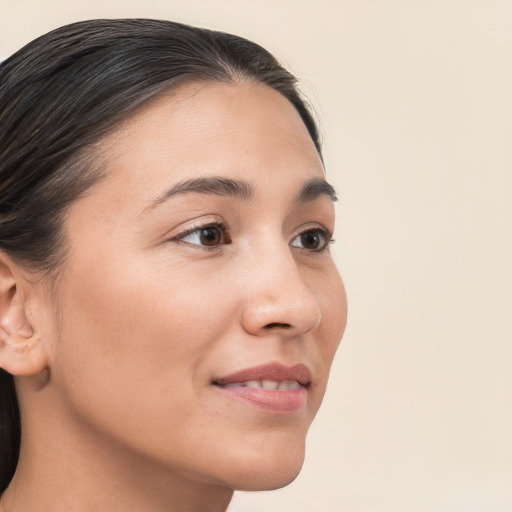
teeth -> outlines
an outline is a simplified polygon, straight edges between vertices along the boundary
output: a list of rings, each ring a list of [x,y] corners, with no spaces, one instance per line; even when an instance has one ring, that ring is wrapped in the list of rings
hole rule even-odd
[[[293,380],[283,381],[276,381],[263,379],[262,381],[254,380],[242,382],[230,383],[224,384],[223,387],[228,388],[238,388],[243,387],[252,388],[256,388],[273,391],[277,390],[282,391],[291,391],[300,389],[301,386],[298,381]]]
[[[262,380],[262,385],[263,389],[268,390],[277,390],[279,385],[280,384],[276,381],[268,380]]]
[[[297,390],[300,388],[300,384],[296,381],[290,380],[292,381],[284,381],[279,383],[278,390]]]

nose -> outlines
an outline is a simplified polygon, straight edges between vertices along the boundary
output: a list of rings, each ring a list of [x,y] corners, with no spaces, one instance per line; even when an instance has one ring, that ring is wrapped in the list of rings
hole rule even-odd
[[[309,286],[304,276],[290,252],[290,248],[286,247],[279,252],[275,251],[262,255],[248,267],[250,274],[245,273],[244,280],[244,302],[242,310],[242,324],[245,331],[253,335],[262,336],[278,332],[280,336],[291,337],[301,336],[313,331],[319,326],[321,319],[321,309],[316,296]]]

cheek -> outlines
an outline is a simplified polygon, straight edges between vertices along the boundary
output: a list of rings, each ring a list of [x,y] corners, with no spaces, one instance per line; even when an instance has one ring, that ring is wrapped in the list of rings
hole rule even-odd
[[[215,315],[215,297],[201,289],[201,281],[194,282],[182,271],[164,272],[140,266],[135,268],[104,269],[100,272],[91,271],[79,273],[80,277],[67,284],[65,288],[66,294],[62,302],[65,309],[65,320],[78,335],[94,332],[96,336],[104,339],[100,347],[100,351],[109,347],[120,350],[119,356],[136,350],[142,354],[151,350],[166,352],[172,347],[174,355],[183,350],[193,350],[195,343],[180,344],[179,340],[183,338],[195,339],[207,333],[210,326],[205,315]]]
[[[346,326],[348,309],[346,292],[343,281],[337,270],[336,269],[336,274],[333,280],[333,288],[330,294],[329,302],[330,306],[328,310],[328,315],[329,317],[328,322],[332,324],[331,330],[333,330],[335,339],[337,339],[339,343],[344,333]]]
[[[336,268],[334,266],[332,270],[329,274],[329,278],[322,281],[323,286],[319,287],[317,296],[319,301],[322,313],[322,318],[319,333],[316,339],[316,348],[323,370],[323,377],[319,384],[322,389],[322,397],[325,392],[332,363],[345,329],[347,320],[347,298],[343,282]]]
[[[315,293],[319,302],[322,314],[321,325],[321,333],[319,341],[319,348],[323,356],[324,362],[330,366],[344,332],[347,320],[347,298],[345,288],[342,280],[337,268],[333,265],[328,270],[321,280],[316,282]]]
[[[71,406],[83,416],[101,418],[114,422],[113,418],[116,413],[135,428],[140,428],[140,418],[162,418],[162,424],[193,413],[188,401],[197,383],[203,376],[198,369],[209,353],[213,340],[221,336],[224,325],[218,318],[229,316],[228,305],[219,300],[219,296],[200,289],[201,283],[192,288],[183,272],[174,272],[172,279],[156,272],[148,273],[142,268],[126,274],[121,266],[98,272],[93,268],[72,274],[77,278],[67,280],[61,302],[63,308],[57,343],[54,379],[64,389]]]

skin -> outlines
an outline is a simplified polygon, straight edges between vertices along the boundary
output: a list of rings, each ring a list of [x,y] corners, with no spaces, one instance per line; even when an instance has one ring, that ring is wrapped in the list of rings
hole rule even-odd
[[[324,170],[310,136],[292,105],[277,92],[258,83],[188,85],[155,99],[101,143],[99,150],[108,174],[69,209],[64,224],[69,252],[54,290],[44,280],[35,281],[5,255],[1,255],[3,311],[0,363],[15,375],[23,421],[22,451],[16,476],[0,502],[6,512],[56,511],[221,511],[226,509],[234,489],[256,490],[278,488],[294,480],[302,465],[306,432],[321,403],[331,364],[346,323],[346,291],[327,247],[317,251],[303,245],[301,231],[318,234],[334,231],[333,201],[324,193],[312,200],[295,202],[297,192],[310,178],[325,180]],[[245,402],[233,401],[212,384],[214,378],[271,362],[307,365],[313,374],[305,406],[288,414],[272,414]],[[252,189],[252,198],[191,192],[163,198],[167,190],[186,179],[206,177],[245,180]],[[227,229],[211,249],[203,245],[197,227],[221,221]]]

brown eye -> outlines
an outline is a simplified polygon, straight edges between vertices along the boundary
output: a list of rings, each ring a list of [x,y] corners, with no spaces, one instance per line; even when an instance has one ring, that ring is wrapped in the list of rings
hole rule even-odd
[[[221,245],[230,244],[231,241],[227,227],[223,224],[212,224],[201,227],[197,227],[177,236],[173,240],[189,244],[207,248],[213,248]]]
[[[311,251],[321,251],[326,248],[331,239],[330,235],[325,231],[321,229],[312,229],[303,232],[296,236],[292,241],[290,245],[292,246]]]
[[[209,227],[202,229],[198,230],[199,232],[199,238],[201,245],[210,246],[219,245],[222,241],[222,234],[221,230],[217,227]]]

